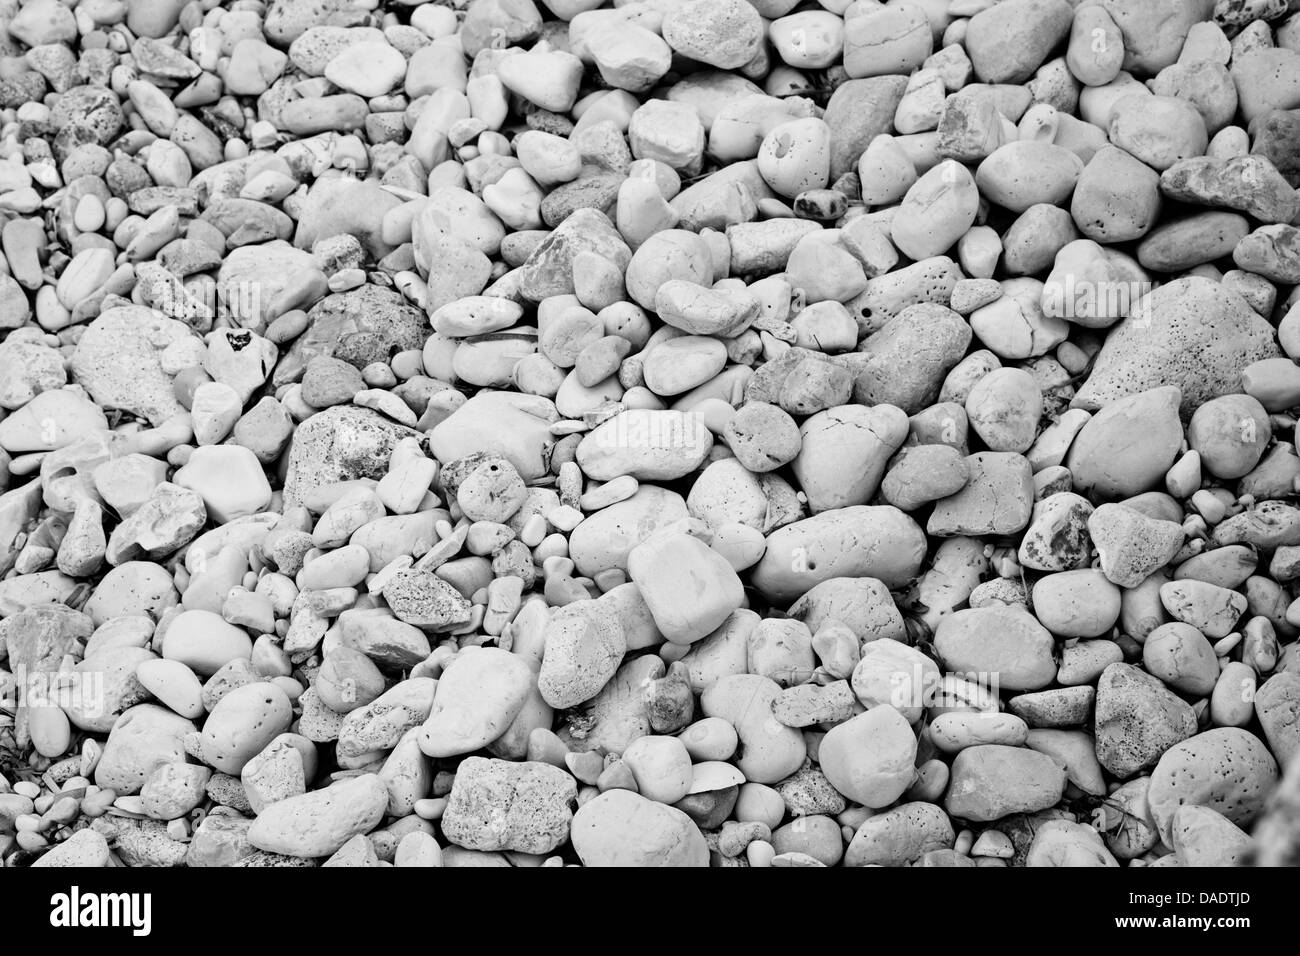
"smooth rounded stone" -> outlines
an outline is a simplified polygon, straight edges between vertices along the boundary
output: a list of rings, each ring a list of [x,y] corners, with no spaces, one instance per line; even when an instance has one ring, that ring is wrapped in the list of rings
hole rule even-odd
[[[1155,226],[1161,207],[1160,174],[1125,150],[1112,146],[1105,146],[1096,152],[1079,175],[1071,201],[1070,211],[1076,225],[1084,236],[1100,243],[1115,243],[1141,238]]]
[[[107,429],[108,421],[100,407],[75,389],[69,388],[43,392],[17,411],[10,414],[0,423],[0,449],[13,453],[52,451],[73,443],[78,435]]]
[[[781,688],[774,680],[757,674],[734,673],[721,676],[703,690],[700,703],[704,716],[725,719],[734,726],[739,737],[742,756],[735,762],[748,781],[770,784],[778,782],[796,771],[802,764],[806,755],[805,741],[798,730],[781,724],[771,713],[771,706],[782,694]]]
[[[1173,848],[1181,865],[1195,867],[1229,867],[1246,865],[1254,849],[1254,843],[1249,835],[1215,810],[1203,806],[1187,805],[1178,808],[1173,818],[1170,836]]]
[[[985,608],[959,610],[944,617],[935,632],[934,647],[949,670],[994,680],[1005,690],[1038,690],[1050,684],[1055,677],[1057,665],[1053,656],[1054,642],[1051,633],[1021,606],[993,605]]]
[[[639,246],[627,265],[625,279],[628,295],[645,309],[655,310],[659,291],[665,284],[676,280],[685,284],[703,286],[712,282],[713,268],[712,258],[707,244],[700,236],[682,229],[670,229],[656,233]]]
[[[1032,600],[1035,614],[1041,623],[1056,635],[1067,638],[1097,637],[1108,633],[1119,618],[1121,603],[1121,590],[1107,580],[1101,571],[1093,569],[1078,569],[1050,574],[1036,581],[1032,590]]]
[[[515,153],[526,172],[541,186],[548,187],[576,179],[581,171],[582,162],[579,150],[570,140],[539,130],[528,130],[515,137],[513,144]]]
[[[910,3],[901,3],[890,6],[857,10],[845,19],[843,66],[848,76],[853,79],[892,75],[907,75],[920,66],[933,50],[934,38],[928,17],[922,6]]]
[[[692,788],[691,760],[684,744],[676,737],[647,735],[632,742],[621,756],[635,779],[637,790],[642,796],[663,804],[673,804],[684,798]]]
[[[1095,689],[1087,686],[1074,686],[1018,695],[1009,701],[1009,710],[1031,728],[1059,728],[1078,727],[1088,722],[1092,714],[1095,698]]]
[[[386,42],[363,42],[350,44],[327,63],[323,75],[334,85],[344,90],[369,98],[380,96],[388,92],[406,76],[407,62],[400,52]]]
[[[547,474],[550,451],[555,441],[549,426],[559,415],[550,402],[542,397],[484,390],[477,393],[431,430],[429,441],[430,450],[439,461],[450,462],[478,453],[500,457],[510,462],[527,483]]]
[[[952,160],[945,160],[922,175],[907,191],[891,222],[890,237],[900,251],[916,261],[945,253],[967,232],[974,223],[979,210],[981,190],[967,168]]]
[[[1025,276],[1038,274],[1051,266],[1056,255],[1063,248],[1080,237],[1070,213],[1062,207],[1041,203],[1030,206],[1012,225],[1003,238],[1004,249],[1004,266],[1010,276]],[[1057,316],[1061,313],[1049,313],[1045,307],[1045,314]]]
[[[1175,522],[1157,519],[1122,504],[1103,504],[1087,520],[1088,530],[1100,560],[1101,570],[1111,582],[1125,588],[1133,588],[1171,561],[1183,544],[1184,534],[1182,527]]]
[[[754,59],[762,45],[764,25],[755,8],[744,0],[691,0],[672,9],[663,17],[662,37],[677,54],[725,70],[733,70],[743,67]]]
[[[1107,789],[1102,770],[1095,757],[1095,744],[1091,735],[1085,731],[1069,729],[1035,728],[1028,731],[1026,746],[1052,758],[1066,769],[1069,783],[1082,792],[1099,797],[1106,794]]]
[[[627,134],[632,156],[639,160],[649,159],[659,161],[683,175],[694,175],[702,166],[706,132],[694,107],[687,103],[666,100],[650,99],[635,110],[630,119]]]
[[[1026,748],[989,744],[966,748],[958,753],[952,764],[950,781],[944,800],[944,809],[952,816],[977,822],[991,822],[1016,813],[1031,813],[1054,806],[1064,794],[1067,778],[1065,768],[1048,755]]]
[[[794,460],[802,447],[802,437],[799,427],[788,413],[777,406],[763,402],[747,402],[726,424],[725,435],[728,446],[736,457],[749,471],[759,473],[772,471]]]
[[[1214,261],[1230,254],[1246,238],[1250,227],[1244,217],[1234,213],[1213,211],[1196,214],[1166,223],[1151,231],[1138,247],[1138,258],[1143,267],[1158,272],[1178,272]]]
[[[300,398],[313,408],[322,409],[337,405],[350,404],[357,393],[364,390],[365,384],[360,370],[350,363],[329,356],[317,355],[307,362],[301,383]]]
[[[1242,387],[1246,394],[1257,400],[1270,413],[1284,411],[1300,402],[1300,370],[1290,359],[1265,359],[1242,370]]]
[[[905,623],[887,587],[879,580],[869,577],[845,577],[830,579],[817,584],[791,605],[788,611],[790,618],[803,622],[814,634],[831,625],[845,628],[858,639],[868,642],[883,639],[906,640],[907,635]]]
[[[1269,747],[1282,767],[1290,766],[1296,753],[1300,751],[1300,674],[1287,671],[1278,671],[1259,687],[1254,699],[1255,712]]]
[[[773,832],[772,843],[778,855],[771,865],[777,866],[781,857],[795,856],[808,859],[802,865],[811,865],[833,866],[839,863],[843,854],[843,839],[838,822],[828,815],[806,815]]]
[[[1009,452],[982,452],[966,457],[970,478],[966,485],[957,493],[936,503],[927,523],[927,530],[931,535],[944,536],[960,535],[1013,534],[1023,530],[1029,523],[1034,502],[1032,467],[1022,455]]]
[[[610,568],[627,571],[627,558],[632,549],[662,528],[688,516],[686,502],[675,492],[653,485],[641,485],[631,497],[591,514],[570,535],[569,554],[579,572],[589,576]]]
[[[919,445],[902,448],[891,460],[880,486],[881,495],[886,502],[904,511],[913,511],[930,502],[954,495],[964,487],[970,476],[966,459],[958,450],[947,445]]]
[[[867,282],[863,264],[848,249],[825,235],[814,233],[801,239],[792,250],[787,264],[785,277],[795,289],[802,290],[805,300],[816,305],[829,302],[840,303],[848,302],[864,291]],[[833,339],[825,342],[809,341],[807,335],[799,335],[800,328],[808,319],[803,310],[796,318],[795,328],[799,345],[807,343],[821,351],[832,352],[850,348],[856,341],[857,325],[845,312],[840,315],[849,321],[844,323],[842,344],[836,346]]]
[[[167,707],[181,716],[193,720],[204,715],[205,711],[202,701],[202,685],[192,669],[183,663],[175,660],[154,659],[140,662],[137,666],[136,676],[142,686]]]
[[[709,852],[703,835],[689,816],[677,809],[648,799],[629,790],[614,789],[595,797],[582,805],[574,815],[570,832],[572,845],[583,865],[589,867],[708,867]]]
[[[737,575],[725,558],[696,537],[683,533],[661,532],[635,546],[628,554],[628,573],[654,618],[657,627],[667,640],[679,644],[689,644],[706,636],[720,626],[743,602],[743,587]]]
[[[188,326],[145,307],[132,305],[107,309],[85,328],[72,355],[70,367],[75,381],[83,386],[100,406],[126,411],[146,419],[155,426],[185,411],[173,395],[172,378],[162,367],[162,355],[169,346],[191,339],[193,333]]]
[[[195,449],[186,465],[176,471],[174,482],[199,494],[210,517],[222,525],[234,519],[262,511],[271,503],[272,491],[260,464],[251,450],[238,445],[213,445]]]
[[[934,690],[939,684],[940,672],[934,661],[919,651],[892,637],[874,637],[862,647],[862,655],[851,676],[852,690],[864,707],[871,709],[885,703],[895,709],[910,723],[916,723],[933,700]]]
[[[998,148],[981,163],[974,178],[980,194],[991,202],[1017,213],[1023,213],[1038,204],[1061,205],[1070,197],[1085,166],[1075,153],[1063,147],[1039,141],[1017,141]]]
[[[808,10],[781,17],[769,24],[769,37],[779,56],[786,65],[799,69],[824,69],[834,64],[842,55],[844,40],[844,22],[837,15],[825,10]]]
[[[211,676],[231,660],[251,657],[252,641],[244,630],[226,622],[220,615],[207,610],[194,609],[181,612],[168,625],[162,643],[162,655],[164,659],[178,661],[202,676]]]
[[[969,713],[949,712],[936,717],[929,726],[931,740],[936,748],[946,754],[954,754],[968,747],[995,744],[1010,746],[1022,746],[1027,738],[1028,728],[1024,720],[1015,715],[1002,713]]]
[[[420,731],[419,744],[424,754],[435,757],[447,757],[476,751],[500,737],[523,708],[534,682],[533,672],[523,658],[495,648],[484,648],[459,655],[443,672],[439,680],[432,708]]]
[[[818,760],[822,771],[835,789],[855,802],[871,808],[885,807],[897,800],[913,781],[917,745],[916,738],[907,720],[891,705],[879,705],[832,728],[823,739],[818,752]]]
[[[932,803],[915,801],[903,803],[887,811],[867,817],[858,828],[845,852],[844,867],[872,866],[905,866],[933,851],[952,848],[956,837],[951,821],[941,808]]]
[[[583,437],[577,447],[576,459],[584,474],[593,479],[607,481],[628,474],[640,481],[672,480],[691,473],[704,461],[713,445],[712,433],[693,413],[668,410],[631,408],[602,423]]]
[[[32,863],[32,867],[56,868],[65,867],[92,868],[107,867],[110,862],[110,848],[104,836],[96,830],[85,828],[74,833],[66,840],[58,844]]]
[[[1278,763],[1259,738],[1240,728],[1213,728],[1176,744],[1163,754],[1152,773],[1148,801],[1155,825],[1166,845],[1172,838],[1175,815],[1180,806],[1205,806],[1220,813],[1229,821],[1240,826],[1251,824],[1261,811],[1278,778]]]
[[[867,503],[876,493],[889,460],[902,445],[909,432],[907,415],[892,405],[880,404],[870,408],[857,405],[838,406],[811,416],[800,428],[801,448],[792,465],[792,470],[808,500],[809,511],[814,514]]]
[[[1241,370],[1257,361],[1277,357],[1279,353],[1271,326],[1238,295],[1220,284],[1201,277],[1190,276],[1167,283],[1142,298],[1130,316],[1111,330],[1087,380],[1080,386],[1071,405],[1095,411],[1127,395],[1166,385],[1177,385],[1182,393],[1180,411],[1185,419],[1208,400],[1239,390]]]
[[[1066,820],[1055,819],[1044,822],[1035,830],[1033,838],[1026,853],[1025,867],[1119,867],[1118,862],[1106,847],[1100,834],[1091,826]]]
[[[1219,677],[1219,666],[1212,646],[1199,631],[1185,623],[1175,622],[1162,625],[1151,631],[1143,645],[1143,663],[1148,672],[1172,688],[1195,698],[1206,697],[1212,692]]]
[[[302,858],[330,857],[356,835],[371,832],[381,820],[388,802],[388,791],[377,774],[368,773],[342,780],[327,787],[281,800],[267,807],[257,816],[248,832],[249,843],[262,850]]]
[[[583,70],[583,62],[570,53],[559,50],[535,50],[507,55],[497,63],[497,74],[502,84],[509,90],[543,109],[563,113],[571,109],[576,99]]]
[[[536,679],[537,686],[545,702],[556,709],[572,707],[594,698],[616,674],[627,648],[622,624],[605,606],[596,602],[576,601],[553,611],[545,629],[546,652]]]
[[[85,612],[97,626],[112,618],[132,614],[141,614],[157,620],[165,608],[174,605],[178,599],[171,575],[159,565],[149,561],[127,561],[115,567],[106,574],[84,608]]]
[[[1134,94],[1120,99],[1112,108],[1109,120],[1109,140],[1158,172],[1162,172],[1182,160],[1204,155],[1209,140],[1204,119],[1192,103],[1176,97]]]
[[[1209,401],[1197,408],[1189,422],[1187,436],[1189,446],[1199,453],[1203,467],[1216,477],[1229,480],[1243,477],[1257,465],[1272,436],[1268,413],[1257,400],[1247,395],[1224,395]]]
[[[1219,672],[1218,679],[1210,696],[1210,719],[1216,727],[1245,727],[1255,715],[1256,678],[1255,669],[1246,663],[1231,661]]]
[[[667,397],[686,392],[713,379],[725,367],[727,359],[726,348],[719,340],[708,337],[687,335],[668,340],[651,348],[645,356],[643,370],[646,385],[656,394]]]
[[[1187,579],[1170,582],[1161,586],[1160,597],[1162,603],[1171,616],[1212,639],[1220,639],[1230,634],[1248,606],[1247,596],[1209,582]]]
[[[856,402],[866,405],[890,404],[911,415],[932,404],[946,375],[960,360],[972,338],[971,329],[956,312],[935,303],[920,303],[903,308],[861,343],[849,366],[854,375],[853,396]],[[868,306],[862,310],[868,316],[873,310]]]
[[[293,715],[291,702],[282,689],[274,683],[259,681],[235,688],[221,698],[204,723],[199,745],[203,760],[217,770],[237,776],[246,764],[274,738],[289,729]]]
[[[827,512],[785,525],[768,535],[766,552],[750,574],[753,585],[773,602],[793,601],[821,582],[834,578],[851,577],[871,577],[879,579],[888,587],[901,587],[917,576],[926,550],[925,534],[911,518],[892,506],[866,506],[858,505]],[[866,542],[876,542],[875,548],[865,547]]]
[[[640,92],[652,87],[670,70],[673,52],[658,34],[634,23],[626,21],[618,22],[612,19],[594,24],[583,32],[583,41],[605,82],[617,89]]]
[[[1043,413],[1043,399],[1040,387],[1028,372],[1015,368],[999,368],[982,377],[969,392],[965,405],[969,423],[991,451],[1025,453],[1033,443],[1038,431],[1038,422]]]
[[[1282,47],[1264,46],[1233,56],[1231,69],[1232,77],[1237,89],[1241,114],[1248,123],[1275,110],[1294,110],[1300,107],[1300,84],[1295,77],[1296,68],[1300,63],[1300,52]]]
[[[1122,34],[1112,18],[1102,6],[1097,5],[1075,10],[1066,57],[1067,65],[1072,75],[1087,86],[1103,86],[1113,81],[1122,69],[1125,50]]]
[[[907,78],[900,75],[880,75],[867,78],[849,80],[837,86],[827,103],[824,119],[831,128],[831,148],[830,179],[835,181],[846,172],[857,169],[870,145],[881,135],[892,133],[894,116],[906,89]],[[910,179],[902,184],[902,189],[891,195],[870,197],[881,203],[900,199],[916,176],[914,169]],[[863,176],[863,183],[870,183],[872,178]]]
[[[805,191],[826,188],[830,181],[831,130],[822,119],[808,117],[788,121],[773,128],[764,137],[757,156],[758,169],[764,181],[779,195],[792,198]]]
[[[142,703],[124,710],[112,726],[93,776],[96,785],[123,795],[136,794],[156,769],[167,764],[182,762],[187,758],[183,740],[196,729],[191,721],[155,704]]]
[[[1017,84],[1028,80],[1069,32],[1075,11],[1063,0],[1005,0],[975,14],[968,23],[964,43],[976,76],[981,82]]]
[[[378,259],[390,254],[395,246],[384,241],[382,234],[382,221],[387,213],[401,205],[400,198],[373,183],[345,178],[319,178],[308,191],[299,213],[293,243],[296,248],[310,250],[320,240],[343,234],[355,236],[369,253]]]
[[[576,801],[577,789],[573,777],[563,770],[537,761],[515,762],[470,756],[457,766],[440,824],[444,835],[454,844],[466,849],[482,851],[512,851],[537,854],[549,853],[568,840],[573,814],[569,806]]]
[[[1034,278],[1014,278],[1001,281],[1001,297],[971,313],[969,320],[975,335],[986,347],[1002,359],[1022,359],[1044,355],[1067,339],[1069,326],[1063,319],[1046,315],[1041,307],[1043,284]]]
[[[1084,424],[1070,446],[1065,462],[1070,471],[1074,487],[1083,494],[1092,493],[1108,498],[1123,498],[1142,493],[1158,485],[1178,457],[1183,439],[1183,430],[1179,415],[1183,394],[1178,386],[1169,384],[1118,398],[1105,406]]]
[[[506,461],[489,459],[476,467],[460,481],[455,493],[456,501],[464,515],[473,521],[507,522],[517,513],[527,500],[528,490],[515,468]]]

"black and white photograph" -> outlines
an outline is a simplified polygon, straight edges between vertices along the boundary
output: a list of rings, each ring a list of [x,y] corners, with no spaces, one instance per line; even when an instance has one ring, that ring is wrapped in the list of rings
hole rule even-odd
[[[1290,919],[1275,868],[1300,864],[1300,0],[0,0],[0,880],[14,926],[101,939],[194,938],[194,892],[321,903],[336,891],[457,920],[449,887],[483,898],[524,884],[569,912],[593,880],[347,873],[362,868],[1054,868],[1058,874],[874,875],[810,883],[938,932],[966,920],[939,895],[987,914],[1014,898],[1031,918],[1074,898],[1083,912],[1049,933],[1118,938],[1142,929],[1198,931],[1219,946]],[[758,883],[684,874],[641,894],[702,914],[724,886],[761,913]]]

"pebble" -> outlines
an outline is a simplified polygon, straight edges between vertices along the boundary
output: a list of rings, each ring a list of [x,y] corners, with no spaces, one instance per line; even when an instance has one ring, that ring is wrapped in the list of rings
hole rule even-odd
[[[254,847],[269,852],[307,859],[331,856],[353,837],[372,830],[382,818],[388,799],[388,792],[376,774],[365,774],[338,782],[328,787],[282,800],[266,808],[257,816],[248,832],[248,840]]]
[[[1289,589],[1300,539],[1293,429],[1297,241],[1295,32],[1279,4],[990,2],[792,5],[788,0],[694,0],[657,6],[477,0],[460,13],[434,4],[207,4],[31,1],[4,19],[0,191],[0,638],[10,671],[102,677],[104,706],[30,707],[16,715],[14,759],[110,788],[69,803],[22,779],[0,813],[24,821],[0,857],[60,862],[211,865],[1230,865],[1266,848],[1249,837],[1299,745]],[[1101,822],[1079,818],[1079,794],[1104,802]]]
[[[1278,771],[1277,761],[1260,739],[1240,728],[1212,728],[1173,746],[1163,754],[1152,773],[1148,801],[1153,820],[1163,840],[1172,839],[1175,816],[1180,806],[1202,806],[1217,811],[1233,824],[1248,825],[1257,817],[1263,806],[1264,796],[1276,782]]]

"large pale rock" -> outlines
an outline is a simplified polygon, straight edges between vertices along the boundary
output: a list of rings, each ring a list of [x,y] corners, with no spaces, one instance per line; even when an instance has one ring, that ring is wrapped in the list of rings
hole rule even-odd
[[[1092,371],[1075,396],[1071,405],[1095,411],[1125,396],[1171,384],[1181,390],[1180,410],[1184,419],[1210,399],[1240,391],[1240,372],[1252,363],[1280,356],[1272,327],[1234,291],[1207,278],[1191,276],[1165,284],[1138,301],[1129,316],[1112,329],[1095,360]]]
[[[496,648],[484,648],[460,654],[443,673],[438,682],[432,709],[421,731],[419,743],[422,751],[431,757],[450,757],[478,750],[500,737],[523,708],[534,680],[533,672],[523,658]]]
[[[902,587],[918,574],[927,546],[925,534],[909,516],[894,507],[857,505],[823,513],[785,526],[768,535],[766,553],[750,574],[753,584],[774,602],[792,601],[819,583],[836,577],[875,577],[891,588]]]
[[[388,792],[378,775],[370,773],[340,781],[324,789],[309,792],[274,803],[260,814],[249,829],[248,838],[252,845],[262,850],[300,858],[329,857],[356,835],[371,832],[381,820],[388,802]]]
[[[470,756],[458,765],[441,824],[442,832],[452,843],[470,850],[489,851],[504,850],[535,854],[549,853],[567,840],[573,815],[570,806],[576,799],[576,782],[569,773],[549,764],[535,761],[515,762]]]
[[[613,789],[590,800],[575,813],[571,827],[571,837],[574,849],[586,867],[708,867],[709,853],[703,835],[691,818],[678,809],[649,800],[629,790]]]
[[[72,356],[71,369],[74,377],[101,406],[126,411],[146,419],[154,426],[184,411],[172,392],[172,376],[163,370],[161,356],[168,347],[193,337],[193,332],[187,325],[146,307],[132,305],[108,309],[86,327]]]

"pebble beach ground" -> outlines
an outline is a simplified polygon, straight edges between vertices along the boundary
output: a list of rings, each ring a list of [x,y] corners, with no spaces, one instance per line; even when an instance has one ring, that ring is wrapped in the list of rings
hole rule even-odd
[[[1298,0],[439,0],[0,0],[0,857],[6,866],[1211,866],[1300,864],[1300,44]]]

